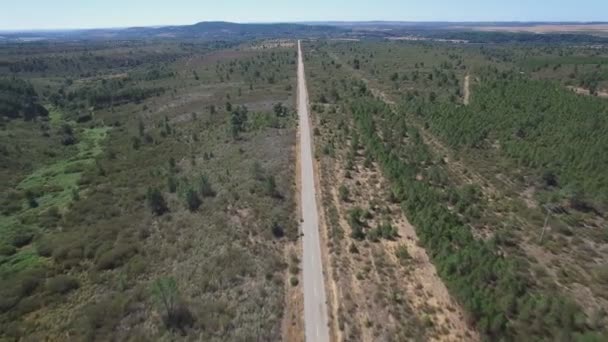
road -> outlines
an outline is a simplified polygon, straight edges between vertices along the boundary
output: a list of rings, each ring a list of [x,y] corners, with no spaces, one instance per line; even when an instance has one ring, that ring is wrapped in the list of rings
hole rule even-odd
[[[319,221],[317,208],[313,161],[312,144],[308,106],[308,99],[301,46],[298,40],[298,104],[300,139],[301,195],[301,210],[302,218],[301,227],[303,235],[303,275],[304,309],[305,338],[307,342],[329,342],[328,316],[327,310],[319,232]]]

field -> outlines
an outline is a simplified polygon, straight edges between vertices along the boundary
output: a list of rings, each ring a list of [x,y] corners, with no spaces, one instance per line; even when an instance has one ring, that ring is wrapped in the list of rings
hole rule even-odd
[[[66,43],[51,47],[36,44],[1,46],[2,73],[29,83],[37,94],[33,100],[45,107],[35,118],[4,118],[0,130],[2,215],[0,219],[1,339],[98,340],[149,340],[175,338],[212,340],[277,340],[282,336],[289,305],[285,308],[285,295],[297,289],[297,268],[294,152],[295,136],[294,90],[295,86],[295,51],[288,44],[262,43],[263,49],[251,49],[248,44],[170,42],[134,43]]]

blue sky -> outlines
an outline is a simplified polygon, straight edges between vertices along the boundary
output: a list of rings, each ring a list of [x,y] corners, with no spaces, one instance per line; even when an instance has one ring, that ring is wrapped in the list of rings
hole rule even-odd
[[[608,0],[463,0],[459,1],[447,0],[305,0],[174,0],[170,1],[152,0],[24,0],[12,1],[4,0],[0,7],[0,30],[113,27],[178,24],[189,24],[201,21],[218,20],[241,22],[283,22],[287,21],[360,20],[446,21],[608,21]]]

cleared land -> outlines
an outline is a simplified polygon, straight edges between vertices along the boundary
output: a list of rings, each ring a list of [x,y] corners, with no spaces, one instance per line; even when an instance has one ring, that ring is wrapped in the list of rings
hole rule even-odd
[[[604,34],[608,34],[608,24],[578,25],[574,24],[572,25],[543,25],[521,26],[482,26],[472,27],[476,30],[490,32],[525,32],[542,34],[547,33],[579,33]],[[461,27],[453,27],[456,28],[463,28]]]

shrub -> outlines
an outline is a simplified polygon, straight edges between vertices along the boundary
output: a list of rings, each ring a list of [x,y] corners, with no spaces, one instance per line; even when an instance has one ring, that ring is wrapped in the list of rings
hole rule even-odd
[[[396,249],[395,253],[398,258],[401,262],[402,263],[406,261],[411,259],[411,257],[405,245],[401,245]]]
[[[296,276],[292,276],[291,278],[290,276],[290,282],[291,286],[295,286],[294,287],[298,285],[299,283],[299,281],[297,277]]]
[[[54,294],[65,294],[79,287],[79,283],[75,278],[65,275],[59,275],[55,277],[47,280],[46,287],[48,291]]]
[[[25,194],[28,204],[30,208],[37,208],[39,204],[38,204],[36,196],[36,194],[30,190],[27,190]]]
[[[285,233],[284,228],[278,222],[274,221],[272,222],[271,229],[272,233],[275,238],[280,238],[284,237]]]
[[[42,282],[44,278],[44,271],[41,269],[33,269],[23,273],[20,277],[20,285],[19,289],[21,297],[29,296],[35,292],[35,291]]]
[[[349,211],[348,220],[352,230],[351,237],[358,240],[362,240],[365,236],[363,229],[363,224],[361,221],[361,217],[363,213],[362,209],[357,207]]]
[[[378,230],[381,237],[388,240],[394,240],[397,236],[397,232],[396,230],[390,223],[386,222],[386,223],[379,225],[377,229]]]
[[[13,246],[17,247],[18,248],[28,245],[32,240],[34,236],[33,232],[29,232],[25,231],[26,232],[19,232],[14,235],[11,242]]]
[[[149,188],[147,194],[147,201],[150,208],[153,213],[159,216],[162,215],[168,211],[168,208],[165,200],[161,192],[157,189],[153,188]]]
[[[12,255],[16,253],[16,249],[14,246],[10,245],[3,244],[1,245],[0,246],[0,256],[8,256]]]
[[[102,270],[113,269],[122,265],[126,263],[132,256],[136,254],[137,248],[130,244],[121,244],[104,253],[103,253],[97,258],[96,265],[97,269]]]

